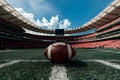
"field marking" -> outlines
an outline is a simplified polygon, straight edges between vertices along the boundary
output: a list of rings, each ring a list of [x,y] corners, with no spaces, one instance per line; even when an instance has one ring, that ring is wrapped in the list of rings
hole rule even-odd
[[[98,62],[107,66],[109,66],[116,69],[120,69],[120,65],[106,61],[102,60],[95,60],[95,62]]]
[[[97,62],[105,65],[116,69],[120,69],[120,65],[113,63],[107,61],[120,61],[120,60],[100,60],[96,59],[92,59],[90,60],[81,60],[84,61]]]
[[[15,60],[19,60],[23,62],[49,62],[49,60],[35,60],[23,59],[17,59]],[[4,61],[14,61],[12,60],[1,60]]]
[[[16,50],[0,50],[0,52],[11,52]]]
[[[58,65],[58,64],[52,67],[51,76],[50,75],[49,80],[69,80],[67,76],[67,71],[65,67],[63,67],[65,66],[61,64],[60,66],[60,64]]]
[[[37,62],[40,61],[40,62],[50,62],[49,60],[46,59],[43,59],[43,60],[33,60],[32,59],[30,60],[30,59],[16,59],[16,60],[20,60],[24,62]],[[80,61],[96,61],[96,60],[104,60],[104,61],[120,61],[120,60],[117,60],[117,59],[85,59],[85,60],[80,60]],[[13,61],[13,60],[2,60],[2,61]],[[15,60],[15,59],[14,59]]]
[[[111,50],[99,50],[97,51],[104,52],[110,52],[120,54],[120,52],[115,52]]]
[[[27,62],[49,62],[49,60],[22,60],[20,61]]]
[[[13,61],[1,64],[0,65],[0,69],[14,64],[20,62],[22,60],[13,60]]]
[[[62,80],[62,78],[63,76],[65,76],[65,79],[63,79],[63,80],[68,80],[68,78],[67,78],[67,73],[66,72],[67,71],[66,68],[64,67],[64,65],[56,65],[52,68],[51,77],[49,78],[49,80]],[[109,59],[106,59],[106,60],[100,60],[100,59],[89,59],[89,60],[80,60],[80,61],[86,61],[86,62],[97,62],[106,65],[106,66],[109,66],[116,69],[120,69],[120,65],[113,63],[107,61],[120,61],[120,60],[114,60],[113,58],[112,60]],[[3,61],[11,61],[11,62],[7,62],[7,63],[0,64],[0,69],[10,65],[9,66],[11,65],[19,62],[51,62],[49,60],[25,60],[25,59],[19,59],[19,60],[3,60]],[[59,76],[59,77],[57,77],[57,75]],[[56,70],[54,71],[54,69]],[[61,75],[62,73],[63,75]],[[60,78],[60,76],[62,77]],[[56,78],[56,79],[53,79]],[[57,73],[58,73],[58,74]],[[57,74],[57,75],[56,74]],[[58,79],[57,78],[58,78]]]
[[[86,60],[80,60],[83,61],[91,61],[89,62],[101,60],[106,61],[120,61],[120,60],[112,59],[105,59],[107,60],[103,59],[90,59]]]

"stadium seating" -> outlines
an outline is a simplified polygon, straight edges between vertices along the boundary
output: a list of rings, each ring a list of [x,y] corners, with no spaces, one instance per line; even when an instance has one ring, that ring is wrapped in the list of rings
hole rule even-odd
[[[120,48],[120,42],[119,38],[120,34],[119,36],[120,30],[119,32],[120,26],[120,18],[117,18],[114,20],[96,29],[96,32],[89,34],[77,36],[61,36],[63,37],[51,36],[35,35],[27,33],[25,33],[25,32],[22,28],[18,27],[13,27],[17,25],[12,24],[7,21],[3,20],[5,19],[0,18],[0,28],[1,26],[0,31],[0,40],[1,38],[0,49],[1,49],[20,48],[35,48],[46,47],[51,44],[55,42],[60,40],[61,42],[61,40],[72,45],[73,48],[93,48],[91,49],[96,48]],[[105,27],[109,27],[105,29],[104,29]]]
[[[120,48],[120,40],[118,39],[114,39],[116,40],[108,40],[104,41],[92,42],[83,43],[77,44],[73,44],[72,47],[77,48],[112,48],[117,49],[115,48]]]
[[[114,30],[120,29],[120,25],[116,26],[113,27],[108,29],[101,32],[97,33],[97,35],[103,34]]]
[[[109,23],[105,24],[106,25],[100,26],[99,29],[98,27],[96,31],[98,31],[106,27],[110,27],[110,26],[115,24],[120,21],[120,18],[118,18],[114,20]]]

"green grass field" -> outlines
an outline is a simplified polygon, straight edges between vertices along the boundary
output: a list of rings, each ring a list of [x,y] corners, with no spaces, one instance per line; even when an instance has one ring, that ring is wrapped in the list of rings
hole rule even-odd
[[[76,53],[77,53],[75,56],[70,62],[62,64],[65,68],[66,69],[67,79],[64,80],[120,80],[120,51],[118,51],[111,49],[76,49]],[[52,73],[52,68],[57,65],[57,67],[61,67],[57,64],[52,63],[46,59],[43,53],[44,49],[18,49],[16,50],[0,50],[0,80],[51,80],[50,77],[52,76],[51,71]],[[14,62],[16,60],[22,60],[20,61],[15,63],[11,63],[9,62]],[[56,80],[63,80],[61,79],[53,79]],[[4,64],[7,64],[7,66],[4,66]]]

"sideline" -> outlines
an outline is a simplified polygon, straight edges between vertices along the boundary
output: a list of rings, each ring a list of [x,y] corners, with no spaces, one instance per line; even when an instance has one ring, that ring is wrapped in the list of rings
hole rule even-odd
[[[120,52],[115,51],[115,52],[111,50],[98,50],[96,51],[105,52],[110,52],[120,54]]]
[[[116,69],[120,69],[120,65],[113,63],[102,60],[96,60],[94,61],[102,64],[103,64],[107,66],[109,66]]]
[[[0,65],[0,69],[14,64],[20,62],[22,60],[13,60],[13,61],[1,64]]]
[[[16,50],[0,50],[0,52],[11,52]]]

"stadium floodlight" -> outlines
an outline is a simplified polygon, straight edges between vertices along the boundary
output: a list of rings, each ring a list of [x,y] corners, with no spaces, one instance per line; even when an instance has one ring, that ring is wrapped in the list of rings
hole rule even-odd
[[[2,6],[2,3],[0,3],[0,6]]]
[[[115,7],[111,6],[109,10],[107,11],[108,13],[115,9]]]
[[[104,11],[101,15],[102,18],[104,16],[108,13],[105,12]]]
[[[107,12],[111,7],[112,6],[109,6],[103,10],[103,12]]]
[[[86,24],[89,25],[93,23],[90,21]]]
[[[8,5],[8,3],[4,0],[0,0],[0,4],[1,3],[4,5]]]
[[[120,6],[120,2],[119,1],[116,5],[116,6]]]
[[[114,0],[111,4],[111,5],[115,5],[120,2],[119,0]]]
[[[90,21],[93,22],[93,23],[97,21],[96,20],[95,18]]]

